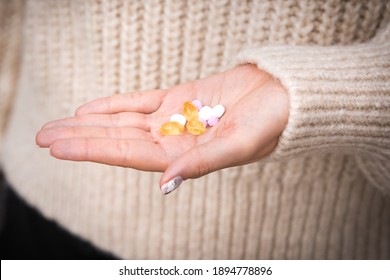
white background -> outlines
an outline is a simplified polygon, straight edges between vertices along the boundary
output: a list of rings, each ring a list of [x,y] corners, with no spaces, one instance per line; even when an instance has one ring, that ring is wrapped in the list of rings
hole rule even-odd
[[[163,261],[159,260],[145,261],[128,261],[124,260],[114,261],[13,261],[1,260],[1,280],[28,279],[50,280],[91,279],[95,280],[106,279],[114,280],[137,279],[235,279],[239,280],[244,279],[271,279],[275,280],[280,279],[286,280],[291,279],[310,280],[314,279],[318,280],[325,279],[349,279],[390,280],[390,261],[286,261],[199,261],[171,260]],[[119,276],[119,270],[125,266],[128,268],[135,268],[139,267],[148,268],[157,268],[161,267],[169,269],[175,266],[182,270],[188,268],[201,268],[205,271],[210,270],[202,276]],[[272,273],[270,276],[264,275],[231,275],[217,276],[213,275],[213,267],[224,267],[226,266],[233,267],[258,266],[271,267]]]

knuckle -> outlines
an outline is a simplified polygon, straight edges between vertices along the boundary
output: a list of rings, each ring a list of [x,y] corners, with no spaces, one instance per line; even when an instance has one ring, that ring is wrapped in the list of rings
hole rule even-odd
[[[81,154],[82,159],[87,160],[92,160],[91,153],[90,149],[91,149],[90,141],[87,137],[82,143],[83,147],[84,146],[82,150],[83,151],[82,156]]]
[[[128,142],[126,141],[118,141],[117,144],[117,148],[119,152],[121,164],[126,165],[124,166],[129,166],[130,162],[130,146]]]
[[[121,114],[117,113],[119,114],[111,114],[110,116],[111,122],[114,127],[116,127],[120,126],[121,122]]]
[[[110,139],[121,139],[122,137],[122,129],[118,128],[106,128],[105,131],[106,137]]]
[[[192,158],[196,159],[195,164],[196,162],[195,169],[196,171],[194,175],[195,175],[196,178],[203,176],[211,172],[212,171],[210,163],[206,160],[205,159],[200,152],[199,149],[195,149],[193,153]]]
[[[210,165],[206,162],[202,160],[200,162],[199,160],[196,170],[196,178],[203,176],[210,173],[211,171]]]

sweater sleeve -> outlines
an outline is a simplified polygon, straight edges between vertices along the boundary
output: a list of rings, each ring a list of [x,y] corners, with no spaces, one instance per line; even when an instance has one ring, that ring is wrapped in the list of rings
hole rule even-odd
[[[1,146],[3,135],[5,130],[15,94],[17,82],[20,59],[20,55],[22,31],[23,11],[23,2],[20,0],[12,0],[10,1],[0,1],[0,154],[2,149]]]
[[[290,109],[288,123],[279,140],[277,147],[268,158],[272,160],[290,158],[304,153],[315,154],[322,152],[345,153],[354,155],[360,168],[373,185],[385,192],[390,192],[390,32],[390,24],[385,24],[373,39],[365,43],[346,46],[332,46],[328,47],[310,46],[269,46],[242,50],[238,55],[236,64],[252,63],[272,75],[281,82],[288,92],[290,101]]]

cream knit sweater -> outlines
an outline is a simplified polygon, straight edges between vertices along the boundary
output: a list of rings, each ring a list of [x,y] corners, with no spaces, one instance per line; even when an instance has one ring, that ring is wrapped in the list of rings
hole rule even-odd
[[[106,0],[96,1],[15,1],[0,2],[0,69],[1,167],[17,192],[29,203],[73,233],[122,258],[139,259],[239,259],[243,258],[290,259],[390,258],[390,201],[386,196],[390,191],[390,2],[385,0],[355,1],[329,0],[325,1],[252,1],[226,0],[204,1],[149,0],[143,1]],[[157,174],[89,163],[59,161],[49,156],[47,152],[36,147],[34,139],[36,133],[45,122],[71,115],[78,106],[97,97],[143,89],[164,88],[211,74],[241,63],[255,64],[278,78],[288,91],[291,103],[289,121],[276,149],[267,160],[249,165],[220,171],[197,180],[187,181],[170,196],[161,196]]]

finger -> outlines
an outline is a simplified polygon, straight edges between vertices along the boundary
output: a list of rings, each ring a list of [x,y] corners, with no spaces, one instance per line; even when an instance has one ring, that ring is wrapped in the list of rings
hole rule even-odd
[[[56,141],[63,139],[76,138],[96,138],[119,139],[134,139],[147,140],[152,141],[152,137],[150,133],[145,131],[141,129],[129,127],[121,127],[117,128],[111,127],[100,127],[64,126],[56,127],[44,129],[39,132],[36,137],[36,143],[41,147],[48,147]]]
[[[196,146],[180,156],[168,166],[161,179],[160,184],[163,194],[166,194],[172,191],[179,186],[182,181],[191,178],[197,178],[217,170],[236,165],[238,162],[242,162],[246,156],[239,147],[239,143],[230,137],[218,137],[203,144]]]
[[[228,137],[218,137],[201,145],[196,146],[180,156],[167,167],[160,181],[161,190],[163,194],[168,194],[177,188],[185,180],[191,178],[197,178],[218,170],[230,167],[242,165],[257,161],[269,154],[275,149],[277,143],[277,139],[269,139],[265,138],[255,144],[247,141],[239,135],[235,134]]]
[[[153,142],[144,140],[118,140],[110,139],[88,138],[81,138],[77,139],[67,139],[54,142],[50,149],[51,155],[59,159],[78,161],[88,161],[117,166],[128,167],[140,170],[149,171],[163,171],[167,165],[167,159],[163,151],[160,146]]]
[[[150,127],[147,115],[140,113],[128,112],[123,113],[113,114],[93,114],[81,115],[62,119],[50,122],[44,125],[41,129],[45,129],[60,126],[92,126],[115,127],[125,127],[123,126],[138,128],[148,131],[150,130]]]
[[[109,114],[122,112],[126,111],[144,113],[151,113],[159,108],[166,94],[166,90],[151,90],[149,91],[123,94],[119,94],[107,97],[100,98],[90,102],[80,107],[76,111],[76,115],[81,115],[95,113],[93,114],[100,113]]]

